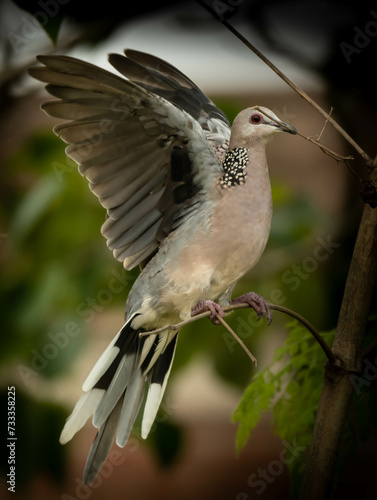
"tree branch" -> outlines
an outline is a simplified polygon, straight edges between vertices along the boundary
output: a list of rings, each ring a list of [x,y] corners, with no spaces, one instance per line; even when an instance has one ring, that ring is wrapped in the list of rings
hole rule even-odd
[[[318,331],[311,323],[298,313],[283,306],[272,304],[268,304],[271,310],[275,310],[288,315],[301,322],[313,336],[322,348],[331,364],[337,364],[339,361]],[[161,333],[167,330],[176,331],[180,330],[182,327],[200,319],[210,316],[211,312],[210,311],[206,311],[179,323],[166,325],[155,330],[139,333],[140,338]],[[224,307],[223,309],[225,313],[229,313],[235,310],[245,308],[250,308],[250,305],[246,303],[237,303]],[[221,322],[231,333],[244,349],[252,360],[256,362],[255,358],[247,349],[234,332],[230,328],[228,324],[224,324],[222,320]]]
[[[344,429],[348,408],[352,395],[352,387],[349,376],[350,372],[361,372],[362,348],[373,291],[377,275],[377,210],[365,205],[346,284],[335,337],[332,349],[334,353],[341,361],[341,366],[337,369],[327,366],[310,449],[302,490],[301,500],[322,500],[328,497],[331,489],[338,452]]]

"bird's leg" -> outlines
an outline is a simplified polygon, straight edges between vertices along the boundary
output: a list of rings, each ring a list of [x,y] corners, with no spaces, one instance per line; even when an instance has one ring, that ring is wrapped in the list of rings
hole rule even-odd
[[[266,316],[268,320],[268,324],[270,324],[272,320],[271,315],[270,308],[268,304],[265,299],[261,296],[254,292],[250,292],[236,298],[232,300],[230,304],[242,303],[246,303],[253,308],[256,313],[258,317],[258,321],[262,317]]]
[[[214,324],[219,325],[220,323],[216,316],[217,313],[222,319],[225,315],[225,314],[221,306],[217,303],[213,301],[209,300],[204,301],[200,302],[193,308],[191,312],[191,316],[195,316],[201,313],[209,311],[212,313],[209,317]]]

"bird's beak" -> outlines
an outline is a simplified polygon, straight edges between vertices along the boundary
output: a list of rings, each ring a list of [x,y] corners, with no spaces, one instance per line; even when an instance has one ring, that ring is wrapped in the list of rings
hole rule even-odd
[[[297,131],[295,127],[284,122],[275,122],[274,124],[280,132],[281,131],[286,132],[292,134],[297,134]]]

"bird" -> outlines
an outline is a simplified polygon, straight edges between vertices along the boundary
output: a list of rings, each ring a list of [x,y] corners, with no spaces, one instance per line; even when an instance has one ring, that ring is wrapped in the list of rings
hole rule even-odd
[[[88,456],[83,475],[84,485],[92,483],[106,460],[114,441],[121,448],[126,444],[145,398],[140,436],[146,439],[151,429],[164,394],[175,352],[179,332],[170,330],[146,336],[140,334],[182,321],[208,310],[211,320],[218,324],[218,315],[224,317],[224,306],[238,302],[247,302],[259,317],[265,316],[272,321],[267,300],[253,291],[232,300],[232,292],[237,282],[256,265],[264,251],[270,232],[272,213],[271,187],[266,156],[266,145],[276,132],[296,133],[296,128],[280,120],[269,108],[254,106],[242,110],[235,118],[231,126],[225,114],[186,76],[172,65],[153,55],[127,48],[124,55],[113,53],[107,56],[116,73],[65,55],[37,55],[40,65],[28,69],[32,77],[47,84],[46,89],[54,99],[43,103],[40,108],[49,115],[62,121],[53,130],[67,145],[65,153],[77,163],[80,174],[86,178],[92,191],[107,212],[101,231],[114,257],[128,270],[139,266],[141,270],[127,297],[124,324],[95,364],[82,386],[83,393],[66,422],[60,437],[61,444],[68,442],[84,425],[89,418],[98,430]]]

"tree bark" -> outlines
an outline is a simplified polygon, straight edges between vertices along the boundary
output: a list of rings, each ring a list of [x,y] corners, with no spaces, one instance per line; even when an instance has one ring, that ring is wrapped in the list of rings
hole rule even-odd
[[[372,209],[369,205],[365,205],[361,220],[346,284],[338,321],[336,333],[332,349],[338,360],[334,365],[327,362],[321,396],[316,418],[311,445],[309,451],[306,471],[301,492],[300,500],[324,500],[330,495],[338,453],[353,389],[350,379],[350,374],[354,372],[360,372],[362,365],[361,353],[373,291],[377,275],[377,209]]]

